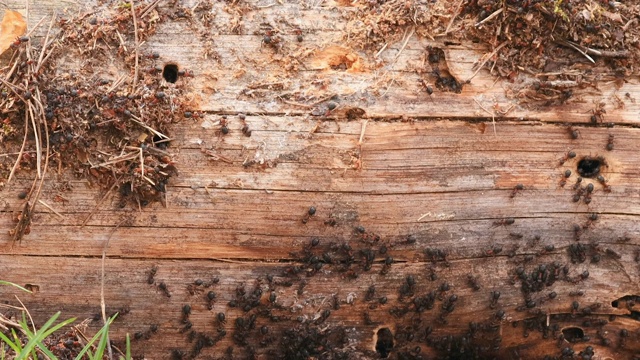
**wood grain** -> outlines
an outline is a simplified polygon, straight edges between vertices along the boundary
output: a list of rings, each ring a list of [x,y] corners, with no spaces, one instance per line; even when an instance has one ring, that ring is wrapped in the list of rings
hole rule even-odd
[[[132,345],[136,358],[174,359],[176,348],[195,358],[194,346],[181,320],[181,307],[190,303],[193,330],[215,337],[224,328],[228,336],[197,354],[202,358],[223,358],[229,346],[235,358],[285,358],[287,330],[310,328],[341,334],[347,341],[340,346],[350,359],[378,358],[375,333],[382,327],[390,328],[396,337],[391,357],[398,358],[418,347],[425,358],[454,358],[460,354],[436,348],[450,336],[497,349],[488,352],[503,359],[558,357],[566,346],[577,353],[592,345],[598,358],[633,359],[640,351],[639,311],[621,298],[640,295],[640,233],[637,223],[640,212],[640,133],[637,129],[640,89],[635,78],[618,88],[607,78],[595,88],[578,88],[566,103],[549,106],[526,104],[516,97],[519,84],[496,79],[483,69],[459,94],[437,91],[429,97],[418,82],[433,70],[424,60],[427,45],[444,48],[448,69],[461,80],[471,78],[473,65],[490,49],[470,42],[452,45],[413,36],[401,52],[402,42],[392,43],[378,56],[348,47],[346,17],[352,9],[330,2],[315,6],[300,2],[266,4],[249,1],[240,28],[229,28],[235,17],[222,2],[213,4],[214,23],[203,36],[201,20],[165,22],[142,47],[143,53],[160,52],[157,64],[174,63],[195,73],[195,77],[178,81],[201,118],[187,119],[176,113],[169,148],[180,174],[168,183],[166,202],[121,207],[118,190],[100,202],[107,192],[89,179],[73,177],[73,169],[51,170],[40,199],[58,213],[38,205],[29,235],[15,245],[8,234],[23,203],[17,195],[31,186],[34,174],[24,170],[0,189],[0,278],[37,289],[33,296],[0,286],[0,299],[15,306],[17,294],[39,325],[59,309],[64,317],[93,318],[100,306],[100,258],[108,238],[105,283],[106,312],[124,312],[114,324],[112,340],[122,349],[125,334],[143,333]],[[601,170],[611,192],[595,179],[583,178],[581,186],[594,185],[591,203],[573,202],[579,159],[602,156],[608,165]],[[518,268],[530,274],[556,263],[568,273],[540,291],[524,292]],[[351,244],[355,260],[348,270],[328,262],[316,273],[309,270],[309,251],[320,258],[345,243]],[[339,44],[361,58],[365,70],[336,70],[327,65],[326,50]],[[94,11],[84,5],[37,1],[29,9],[30,24],[68,6],[68,13]],[[279,53],[263,45],[261,23],[279,24],[287,46]],[[237,297],[239,287],[262,290],[258,307],[247,311],[227,305]],[[248,319],[251,313],[259,316],[247,347],[234,338],[237,317]],[[438,294],[433,309],[418,313],[414,306],[416,296],[428,296],[431,290]],[[558,336],[568,327],[580,327],[590,339],[572,343]],[[605,102],[605,121],[595,127],[588,120],[598,102]],[[221,114],[228,114],[230,134],[221,136],[217,122]],[[412,296],[399,296],[409,274],[416,280]],[[326,114],[322,99],[332,95],[338,107]],[[207,288],[192,286],[197,278],[207,282],[215,276],[220,282]],[[238,113],[244,113],[252,136],[243,136]],[[446,250],[447,260],[430,258],[429,251]],[[371,250],[375,255],[369,271],[362,253]],[[212,309],[207,309],[206,292],[217,292]],[[277,323],[261,312],[267,308],[283,318]],[[444,311],[452,294],[457,296],[455,311]],[[584,261],[575,260],[575,244],[583,246]],[[365,115],[350,120],[348,109],[362,109]],[[24,12],[24,2],[9,1],[6,6]],[[294,28],[303,28],[304,42],[295,42]],[[375,298],[365,301],[369,286],[376,285]],[[567,124],[580,131],[578,139],[571,139]],[[217,312],[226,313],[227,324],[216,323]],[[170,298],[157,287],[160,281],[168,285]],[[99,321],[89,321],[88,333],[98,330]],[[155,265],[159,271],[149,285],[149,270]],[[475,277],[481,288],[475,292],[468,276]],[[610,135],[614,136],[614,150],[605,150]],[[492,290],[502,293],[492,308]],[[268,302],[272,290],[277,296],[276,306]],[[319,320],[324,310],[332,311],[326,321]],[[307,267],[298,274],[290,273],[295,266]],[[560,162],[572,150],[577,157]],[[388,255],[394,259],[390,267],[383,265]],[[573,173],[561,186],[566,169]],[[512,225],[499,224],[507,218],[515,219]],[[313,238],[319,238],[319,246],[309,247]],[[317,208],[314,216],[307,216],[310,206]],[[517,183],[525,188],[512,196]],[[342,307],[334,309],[334,294]],[[473,321],[483,329],[471,331]],[[157,323],[158,333],[148,332]],[[259,330],[268,325],[267,336]],[[580,228],[578,242],[574,225]],[[377,300],[386,295],[386,305]]]

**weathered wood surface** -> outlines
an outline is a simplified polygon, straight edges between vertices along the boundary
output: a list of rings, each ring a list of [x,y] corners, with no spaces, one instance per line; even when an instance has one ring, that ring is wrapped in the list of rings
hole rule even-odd
[[[274,322],[261,316],[251,334],[258,357],[269,358],[268,350],[278,348],[283,331],[318,318],[324,309],[333,311],[324,324],[344,327],[352,357],[376,357],[374,333],[385,326],[397,334],[395,352],[421,347],[425,358],[441,356],[419,333],[411,342],[399,334],[418,317],[437,337],[465,335],[472,321],[496,325],[502,341],[496,356],[503,358],[558,356],[564,347],[573,347],[577,354],[590,344],[600,358],[627,359],[640,353],[638,312],[611,302],[628,295],[640,296],[639,231],[640,200],[638,104],[640,89],[635,78],[618,90],[608,81],[597,89],[581,89],[565,105],[529,108],[504,95],[511,84],[494,79],[483,69],[460,94],[436,92],[430,97],[421,90],[414,68],[424,66],[424,48],[430,41],[412,37],[400,54],[402,43],[390,44],[380,57],[386,67],[358,72],[328,70],[318,55],[302,59],[299,72],[287,72],[272,50],[262,47],[259,26],[262,21],[304,28],[305,41],[286,45],[319,50],[340,42],[346,30],[341,12],[350,10],[328,3],[318,7],[299,3],[288,3],[249,10],[239,34],[230,32],[228,15],[219,3],[209,38],[216,57],[204,60],[202,42],[185,22],[166,23],[142,48],[162,54],[158,65],[173,61],[196,74],[184,83],[203,118],[181,121],[169,135],[174,139],[169,148],[181,173],[169,183],[165,207],[157,203],[141,209],[119,209],[117,192],[99,204],[106,191],[64,171],[50,174],[41,198],[60,215],[38,206],[29,235],[17,245],[6,234],[0,251],[1,279],[38,286],[33,296],[0,287],[0,299],[16,304],[13,294],[18,295],[38,322],[60,309],[67,317],[92,318],[100,308],[100,258],[108,238],[104,297],[108,312],[130,309],[115,322],[113,340],[122,348],[125,333],[145,332],[153,324],[160,325],[157,334],[133,342],[134,355],[151,359],[170,358],[172,349],[193,350],[181,323],[181,306],[191,304],[193,329],[216,335],[215,313],[226,312],[228,335],[214,347],[202,349],[201,357],[220,357],[233,345],[235,358],[248,357],[248,349],[233,343],[234,319],[248,313],[227,306],[241,283],[250,291],[260,283],[263,307],[273,289],[288,321]],[[395,261],[386,275],[381,274],[385,255],[378,254],[371,271],[354,265],[359,278],[353,280],[330,265],[308,279],[308,285],[298,292],[300,280],[284,275],[286,268],[300,264],[300,253],[315,236],[321,240],[315,255],[328,251],[330,244],[350,243],[355,250],[385,246]],[[533,294],[536,308],[549,315],[549,328],[579,326],[592,340],[575,344],[512,325],[513,321],[541,318],[525,305],[516,270],[521,265],[529,272],[555,261],[569,269],[566,279]],[[408,274],[416,278],[416,294],[424,295],[447,282],[452,287],[432,310],[395,317],[388,311],[412,302],[399,300],[399,289]],[[603,171],[611,192],[592,179],[582,181],[595,184],[591,203],[572,202],[579,158],[603,155],[608,165]],[[32,185],[33,174],[23,173],[0,190],[0,228],[9,230],[22,203],[16,194]],[[471,77],[473,65],[487,50],[471,43],[446,47],[448,65],[461,80]],[[298,91],[308,96],[308,104],[335,93],[340,105],[333,116],[310,116],[313,109],[287,104],[277,96]],[[615,128],[578,126],[580,137],[572,141],[563,122],[587,124],[593,108],[601,101],[606,103],[606,121]],[[81,13],[80,5],[36,3],[30,10],[30,23],[65,5]],[[571,263],[568,249],[575,243],[586,244],[590,257],[583,263]],[[221,283],[193,296],[187,290],[196,279],[207,281],[217,275]],[[427,260],[427,248],[447,250],[449,266]],[[215,124],[219,113],[230,114],[230,134],[221,137]],[[442,306],[452,293],[460,297],[455,310],[441,323]],[[359,226],[382,237],[379,244],[366,245],[355,228]],[[342,114],[351,106],[365,110],[365,119],[347,121]],[[376,298],[387,296],[387,305],[364,300],[368,286],[376,284]],[[600,215],[575,241],[574,224],[586,225],[592,212]],[[252,137],[244,137],[236,113],[246,113]],[[212,289],[219,295],[212,309],[207,309],[203,294]],[[266,281],[267,274],[275,275],[275,282],[293,280],[293,287],[277,286]],[[514,107],[503,117],[493,117],[479,106],[500,111]],[[501,291],[498,307],[490,308],[490,291]],[[156,284],[148,285],[148,271],[157,265]],[[474,292],[466,277],[477,276],[481,289]],[[162,280],[173,295],[168,299],[156,286]],[[514,217],[514,225],[495,227],[494,222]],[[583,325],[586,320],[608,320],[602,327]],[[202,150],[211,150],[229,161],[213,160]],[[306,223],[301,222],[311,205],[318,210]],[[604,150],[610,134],[615,136],[614,151]],[[578,155],[560,166],[560,161],[571,149]],[[256,344],[272,335],[276,341],[262,348]],[[260,83],[283,83],[281,88],[260,88]],[[560,183],[567,168],[573,172],[563,188]],[[23,2],[9,2],[8,7],[21,10]],[[589,317],[580,311],[598,303]],[[494,315],[499,308],[506,312],[502,322]],[[260,326],[269,325],[269,335],[260,335]],[[343,307],[332,310],[335,294]],[[519,182],[526,188],[510,197]],[[372,324],[365,324],[363,312],[369,312]],[[368,64],[376,59],[359,52]],[[623,328],[630,332],[626,340],[619,335]],[[546,301],[549,292],[556,291],[557,298]],[[314,89],[314,82],[326,84],[325,89]],[[572,301],[579,301],[579,310],[572,310]],[[253,86],[253,97],[242,94]],[[612,341],[607,347],[599,334]],[[569,295],[582,289],[584,296]],[[324,223],[335,218],[335,227]],[[578,278],[587,269],[588,279]],[[591,256],[602,255],[598,263]]]

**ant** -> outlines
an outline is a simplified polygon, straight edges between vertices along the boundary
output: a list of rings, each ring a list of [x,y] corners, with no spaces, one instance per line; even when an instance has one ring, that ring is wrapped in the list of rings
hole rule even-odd
[[[418,82],[424,89],[430,97],[433,93],[433,87],[428,83],[422,79],[421,78]]]
[[[573,301],[572,304],[572,313],[576,312],[579,308],[579,303],[577,301]]]
[[[223,115],[220,120],[220,127],[221,125],[220,132],[224,135],[225,135],[229,133],[228,122],[227,117],[224,115]]]
[[[17,47],[23,43],[25,43],[29,41],[30,40],[28,36],[22,36],[20,37],[16,37],[15,41],[10,45],[13,48]]]
[[[568,132],[571,138],[572,139],[574,140],[579,138],[580,133],[579,130],[576,129],[571,126],[570,125],[567,129]]]
[[[332,306],[334,310],[339,310],[340,308],[340,300],[337,294],[334,294],[332,297],[333,302],[333,306]]]
[[[604,192],[611,192],[611,187],[607,184],[605,179],[602,175],[598,175],[597,178],[598,182],[602,184]]]
[[[271,47],[276,50],[281,46],[281,38],[272,30],[267,30],[265,33],[261,42],[261,46],[266,45]]]
[[[451,285],[449,283],[445,282],[440,285],[439,289],[438,289],[440,294],[438,298],[439,300],[443,300],[443,296],[445,292],[449,291],[451,289]]]
[[[325,321],[331,314],[331,311],[328,309],[326,309],[321,312],[321,315],[318,322],[321,323]]]
[[[374,285],[371,285],[367,290],[365,294],[365,301],[372,301],[375,296],[375,294],[376,290]]]
[[[602,103],[597,104],[595,108],[595,109],[592,110],[592,114],[590,118],[591,124],[595,124],[599,121],[601,122],[605,120],[603,114],[606,114],[605,108],[604,110],[605,103],[601,102]]]
[[[481,287],[478,281],[478,278],[473,276],[470,273],[468,276],[468,282],[474,291],[477,291],[481,289]]]
[[[191,313],[191,307],[189,304],[185,304],[182,309],[183,319],[182,317],[182,322],[186,324],[188,322],[189,316]]]
[[[555,250],[555,246],[551,244],[550,245],[546,245],[539,253],[541,255],[549,254],[553,252]]]
[[[568,160],[576,157],[576,153],[573,151],[569,151],[567,154],[566,153],[562,159],[560,159],[559,165],[562,165]]]
[[[166,296],[170,298],[171,296],[171,294],[165,282],[160,282],[157,286]]]
[[[386,275],[390,270],[391,266],[394,262],[394,261],[393,257],[389,256],[387,256],[384,261],[384,264],[382,269],[381,272],[382,275]]]
[[[218,323],[220,323],[222,325],[226,324],[226,317],[224,313],[223,312],[219,312],[216,316]]]
[[[216,293],[213,291],[209,291],[206,297],[208,304],[207,308],[210,310],[213,308],[213,304],[215,301],[216,297]]]
[[[442,50],[438,48],[435,48],[431,46],[427,46],[428,59],[429,63],[437,63],[440,61],[441,55]]]
[[[502,252],[502,247],[500,246],[495,246],[490,249],[486,250],[485,253],[488,256],[495,256]]]
[[[152,285],[155,281],[155,279],[154,278],[158,270],[158,267],[154,265],[150,270],[148,275],[147,282],[148,284]]]
[[[606,146],[606,150],[608,151],[612,151],[614,148],[614,136],[613,134],[609,134],[608,141]]]
[[[296,292],[298,296],[299,296],[303,295],[305,286],[307,285],[307,281],[305,280],[301,280],[303,281],[300,281],[298,288]]]
[[[567,169],[561,177],[561,179],[559,183],[560,187],[564,187],[566,185],[567,181],[567,180],[571,175],[571,170],[569,170]]]
[[[190,77],[194,77],[194,75],[193,71],[185,70],[182,70],[178,71],[178,73],[179,76]]]
[[[238,117],[241,121],[243,125],[242,130],[242,132],[245,136],[250,137],[251,135],[251,130],[250,130],[248,125],[246,122],[246,116],[244,113],[240,113],[239,115],[238,113]]]
[[[510,196],[510,198],[514,198],[518,192],[524,190],[524,185],[520,183],[514,187],[514,188]]]
[[[493,222],[493,227],[511,225],[515,223],[515,219],[510,217],[511,218],[500,219]]]
[[[492,291],[491,294],[491,299],[490,308],[493,309],[496,307],[498,300],[499,299],[501,295],[500,291]]]
[[[580,189],[582,180],[583,180],[582,177],[578,177],[576,180],[576,182],[573,187],[573,190],[577,190]],[[581,196],[581,191],[580,194]]]
[[[157,66],[153,67],[149,67],[148,69],[147,67],[145,71],[150,74],[154,75],[163,71],[163,69]]]
[[[593,214],[589,215],[587,222],[583,225],[583,229],[587,229],[590,228],[593,223],[599,219],[599,217],[597,213],[591,213]]]
[[[579,241],[582,233],[582,229],[579,224],[575,224],[573,225],[574,239],[575,241]]]

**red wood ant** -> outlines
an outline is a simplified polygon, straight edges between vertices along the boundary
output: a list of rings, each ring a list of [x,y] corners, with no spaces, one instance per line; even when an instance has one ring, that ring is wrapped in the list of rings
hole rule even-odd
[[[607,193],[611,192],[611,187],[607,184],[605,179],[602,175],[598,175],[597,178],[598,182],[600,182],[601,183],[603,187],[603,191],[607,192]]]
[[[614,148],[614,136],[613,134],[609,134],[608,141],[606,146],[606,150],[608,151],[612,151]]]
[[[23,36],[19,37],[16,37],[15,41],[9,45],[13,48],[15,48],[17,47],[23,43],[25,43],[29,41],[29,37],[27,36]]]
[[[567,129],[568,132],[571,138],[575,140],[576,139],[578,139],[580,134],[579,130],[577,130],[571,126],[570,125]]]
[[[511,218],[500,219],[493,222],[493,227],[511,225],[515,223],[515,219],[510,217]]]
[[[576,157],[576,153],[573,151],[569,151],[564,157],[560,159],[560,163],[558,164],[562,165],[568,160]]]
[[[157,52],[153,52],[153,53],[145,55],[146,58],[153,59],[158,59],[160,56],[161,55]]]
[[[594,213],[590,214],[587,221],[582,227],[583,229],[587,229],[591,227],[595,221],[596,221],[600,218],[599,217],[597,213]]]
[[[188,77],[194,77],[194,75],[193,71],[185,70],[182,70],[178,71],[178,73],[179,76]]]
[[[220,120],[220,127],[221,125],[220,132],[224,135],[225,135],[229,133],[228,122],[227,117],[223,115]]]
[[[601,123],[604,119],[604,118],[603,114],[607,114],[604,108],[605,104],[605,103],[600,102],[602,103],[597,104],[595,108],[595,109],[592,110],[592,114],[590,118],[591,123],[596,124],[599,120]]]
[[[514,198],[517,194],[520,191],[524,190],[524,185],[520,183],[514,187],[514,188],[510,196],[510,198]]]

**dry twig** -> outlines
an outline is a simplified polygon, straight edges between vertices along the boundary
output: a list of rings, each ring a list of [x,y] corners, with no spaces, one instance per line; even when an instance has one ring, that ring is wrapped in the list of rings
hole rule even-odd
[[[135,5],[134,0],[130,0],[131,2],[131,10],[134,28],[135,48],[135,57],[134,72],[134,76],[132,84],[134,90],[138,82],[139,70],[139,38],[138,29],[135,10]]]
[[[125,219],[119,222],[108,237],[104,245],[102,253],[101,268],[101,281],[100,300],[102,317],[103,321],[103,325],[107,325],[106,308],[104,294],[105,272],[105,268],[106,252],[111,239],[114,234],[123,223],[129,219]],[[113,357],[109,335],[107,332],[107,346],[110,360]]]
[[[500,50],[505,46],[506,46],[508,42],[506,41],[502,43],[493,51],[493,52],[487,55],[477,67],[476,71],[473,74],[466,82],[470,82],[479,72],[490,59],[497,54],[499,50]]]
[[[451,19],[450,20],[446,28],[444,33],[436,35],[436,37],[439,37],[448,35],[449,31],[455,20],[459,14],[460,8],[463,2],[463,0],[459,0],[457,4]]]

